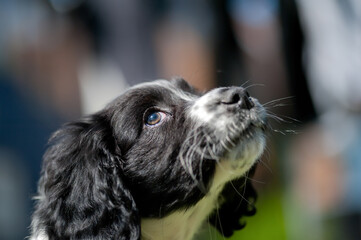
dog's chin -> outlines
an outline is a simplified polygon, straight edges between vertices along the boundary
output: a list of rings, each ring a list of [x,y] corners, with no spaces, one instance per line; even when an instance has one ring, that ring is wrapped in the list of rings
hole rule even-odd
[[[237,142],[233,146],[225,148],[225,152],[219,161],[219,171],[225,174],[224,178],[228,181],[243,175],[250,170],[260,157],[264,151],[265,145],[265,140],[264,131],[263,127],[256,127],[255,125],[251,125],[244,131],[243,131]]]
[[[234,163],[234,168],[241,167],[245,167],[251,165],[253,165],[256,160],[261,156],[265,147],[265,139],[263,131],[260,129],[256,128],[246,132],[246,133],[235,147],[229,151],[225,153],[225,158]]]

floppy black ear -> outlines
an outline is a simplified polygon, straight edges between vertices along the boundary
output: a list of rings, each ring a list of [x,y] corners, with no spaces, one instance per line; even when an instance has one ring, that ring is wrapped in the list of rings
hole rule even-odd
[[[222,192],[221,201],[224,201],[220,208],[214,212],[209,221],[223,236],[228,237],[232,236],[233,232],[244,228],[246,224],[241,222],[241,218],[244,216],[252,216],[256,213],[256,209],[254,205],[257,198],[257,194],[249,179],[249,176],[254,174],[255,168],[254,166],[248,174],[248,178],[244,177],[232,182],[227,184]]]
[[[85,121],[69,124],[54,134],[51,141],[53,144],[45,154],[42,176],[39,185],[39,198],[33,218],[33,224],[37,228],[34,232],[44,232],[52,239],[122,239],[127,240],[140,239],[140,220],[136,205],[130,192],[122,181],[122,164],[119,148],[114,137],[110,123],[106,116],[99,114]]]

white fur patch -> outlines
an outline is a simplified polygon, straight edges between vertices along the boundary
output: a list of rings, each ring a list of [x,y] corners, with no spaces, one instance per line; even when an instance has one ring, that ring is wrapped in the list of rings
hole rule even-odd
[[[29,239],[32,240],[48,240],[48,237],[44,230],[41,230],[39,227],[39,222],[37,218],[34,218],[32,224],[32,228],[34,232],[32,234]]]
[[[31,236],[29,240],[48,240],[48,236],[43,232],[38,232],[40,233],[36,233],[32,236]]]
[[[186,211],[178,211],[166,217],[159,219],[152,218],[148,219],[142,219],[141,223],[142,235],[142,240],[166,240],[170,239],[175,240],[191,240],[205,219],[211,212],[213,210],[217,200],[219,193],[221,189],[219,189],[218,192],[210,193],[196,204],[194,207]]]
[[[206,105],[210,103],[213,100],[212,91],[208,93],[199,98],[192,106],[189,110],[189,113],[190,117],[197,120],[208,124],[215,120],[215,116],[216,112],[213,111],[213,112],[207,110]]]

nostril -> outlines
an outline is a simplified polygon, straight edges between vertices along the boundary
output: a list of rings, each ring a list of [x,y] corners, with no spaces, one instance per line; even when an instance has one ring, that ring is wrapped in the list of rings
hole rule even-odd
[[[231,105],[236,104],[240,102],[243,96],[243,89],[234,87],[230,88],[224,88],[224,91],[220,92],[220,99],[222,104]]]
[[[241,96],[240,93],[236,92],[232,92],[231,94],[226,94],[228,95],[224,96],[221,102],[222,104],[233,105],[231,104],[236,104],[241,100]]]
[[[247,109],[249,110],[253,108],[254,107],[254,103],[253,102],[249,96],[249,95],[247,92],[243,97],[241,102],[240,105],[241,109]]]
[[[239,93],[235,93],[231,96],[231,100],[230,98],[229,104],[234,104],[238,103],[241,99],[241,97]]]

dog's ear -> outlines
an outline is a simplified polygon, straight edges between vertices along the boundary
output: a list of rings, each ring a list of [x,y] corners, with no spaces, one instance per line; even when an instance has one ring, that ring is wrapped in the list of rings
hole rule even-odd
[[[224,201],[219,209],[217,209],[209,219],[210,224],[212,224],[223,236],[228,237],[232,236],[233,232],[244,228],[246,224],[241,222],[241,218],[244,216],[252,216],[256,213],[256,209],[254,205],[257,198],[257,194],[250,180],[250,176],[254,175],[255,167],[254,167],[248,172],[247,176],[231,182],[227,184],[222,192],[221,201]]]
[[[192,93],[193,94],[198,95],[200,94],[194,87],[190,85],[187,81],[180,77],[175,77],[171,79],[171,82],[180,89],[181,89],[186,92]]]
[[[98,114],[85,121],[68,124],[62,129],[55,133],[51,140],[52,145],[45,154],[42,176],[39,185],[39,191],[40,195],[34,217],[38,230],[46,233],[52,239],[140,239],[140,219],[134,199],[122,180],[122,163],[120,151],[113,134],[110,123],[105,115]]]

